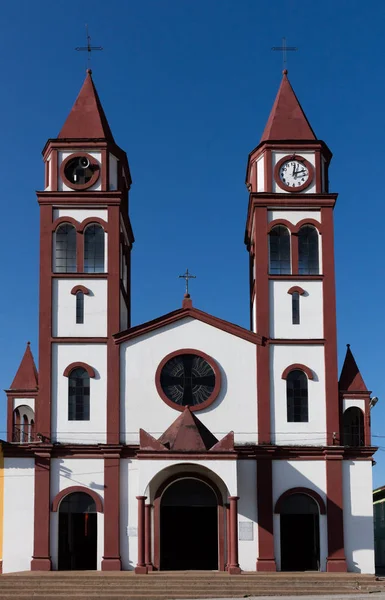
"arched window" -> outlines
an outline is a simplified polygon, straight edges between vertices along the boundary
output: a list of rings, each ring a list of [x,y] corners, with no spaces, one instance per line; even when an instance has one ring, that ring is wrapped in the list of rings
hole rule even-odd
[[[76,294],[76,324],[83,324],[84,322],[84,293],[81,291],[77,291]]]
[[[84,235],[84,271],[90,273],[100,273],[105,271],[104,263],[105,259],[105,239],[103,227],[97,224],[87,226]]]
[[[299,269],[299,274],[304,274],[308,275],[319,274],[319,243],[318,232],[313,226],[306,225],[301,227],[298,234],[298,247]]]
[[[69,376],[68,409],[68,420],[90,420],[90,378],[86,370],[80,367],[72,370]]]
[[[291,274],[290,246],[290,235],[288,230],[285,226],[278,225],[271,230],[269,236],[269,272],[272,274]]]
[[[293,292],[292,295],[292,324],[300,324],[300,303],[299,292]]]
[[[287,384],[287,422],[308,422],[308,383],[306,374],[300,370],[293,370],[288,374],[286,382]]]
[[[343,443],[347,446],[365,446],[364,431],[364,422],[363,413],[361,409],[357,407],[349,407],[343,414],[343,424],[344,438]]]
[[[20,442],[20,413],[17,407],[13,412],[13,432],[12,441],[15,442]]]
[[[55,236],[55,272],[60,273],[68,273],[77,271],[76,260],[76,230],[71,224],[63,224],[58,227]]]

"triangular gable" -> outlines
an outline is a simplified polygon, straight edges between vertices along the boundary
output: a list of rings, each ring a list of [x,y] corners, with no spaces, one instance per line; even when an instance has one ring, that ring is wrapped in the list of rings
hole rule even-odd
[[[30,343],[28,342],[26,349],[16,374],[10,388],[12,390],[36,390],[38,386],[38,374],[30,347]]]
[[[367,388],[360,372],[357,365],[353,355],[350,349],[350,345],[348,344],[345,358],[340,377],[339,383],[339,387],[340,391],[349,392],[368,392]]]

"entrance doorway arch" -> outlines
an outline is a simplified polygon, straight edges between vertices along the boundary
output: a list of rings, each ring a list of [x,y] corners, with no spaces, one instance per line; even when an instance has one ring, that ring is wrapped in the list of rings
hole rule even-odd
[[[58,509],[59,515],[59,536],[58,559],[58,570],[96,570],[97,566],[97,509],[95,501],[87,492],[74,492],[68,494],[62,498]]]
[[[173,476],[162,484],[155,495],[154,502],[154,567],[163,570],[224,570],[224,516],[222,495],[214,482],[200,474],[183,472]]]
[[[275,512],[280,512],[280,534],[281,556],[281,571],[304,571],[313,570],[318,571],[320,567],[320,548],[319,517],[320,511],[324,513],[324,504],[318,494],[309,490],[309,494],[305,492],[300,492],[285,494],[278,500]]]

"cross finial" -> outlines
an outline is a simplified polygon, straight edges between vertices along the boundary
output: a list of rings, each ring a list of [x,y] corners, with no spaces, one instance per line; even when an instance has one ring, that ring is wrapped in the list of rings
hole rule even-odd
[[[186,279],[185,280],[185,287],[186,291],[185,292],[185,297],[188,298],[190,297],[189,292],[189,280],[192,279],[196,278],[196,276],[190,274],[188,269],[187,267],[185,274],[177,276],[180,278]]]
[[[282,37],[282,46],[276,47],[272,47],[273,52],[274,51],[280,51],[282,52],[283,60],[283,70],[284,74],[287,74],[287,52],[290,51],[297,51],[298,49],[297,47],[291,46],[287,46],[286,41],[286,37]]]
[[[94,51],[99,51],[103,50],[103,47],[99,46],[91,46],[91,38],[89,34],[88,28],[88,24],[86,24],[86,33],[87,45],[83,47],[76,47],[75,50],[78,51],[87,51],[87,71],[91,71],[90,67],[91,65],[91,52]]]

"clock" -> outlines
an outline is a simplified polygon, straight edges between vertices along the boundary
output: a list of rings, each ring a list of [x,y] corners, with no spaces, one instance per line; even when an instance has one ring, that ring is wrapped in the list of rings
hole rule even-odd
[[[275,167],[274,176],[276,183],[283,189],[290,192],[301,191],[309,186],[313,180],[314,172],[313,166],[303,157],[296,155],[286,156],[279,161],[278,162]]]
[[[99,177],[100,169],[99,164],[92,156],[84,152],[80,153],[72,154],[63,161],[60,168],[60,174],[65,184],[69,187],[76,190],[86,189],[92,186],[96,182]]]
[[[218,367],[211,357],[197,350],[179,350],[168,355],[161,361],[156,373],[156,387],[161,398],[171,407],[178,410],[183,410],[187,406],[193,411],[202,409],[210,405],[217,397],[220,387],[220,373]]]

